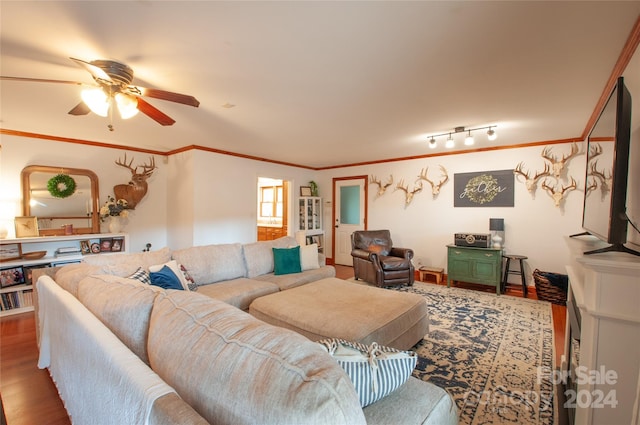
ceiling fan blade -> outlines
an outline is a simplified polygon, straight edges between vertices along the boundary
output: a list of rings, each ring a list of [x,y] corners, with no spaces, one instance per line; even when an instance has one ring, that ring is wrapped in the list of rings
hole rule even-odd
[[[195,107],[198,107],[200,103],[195,97],[178,93],[170,92],[162,90],[146,88],[137,86],[129,86],[127,89],[131,91],[134,94],[169,101],[183,104]]]
[[[111,77],[101,68],[92,64],[92,63],[76,58],[70,57],[74,62],[85,69],[97,80],[101,80],[110,83],[114,83]]]
[[[137,106],[138,110],[145,114],[160,124],[164,126],[169,126],[174,124],[176,122],[172,118],[162,112],[150,104],[139,97],[137,99]]]
[[[77,85],[88,85],[80,82],[64,80],[48,79],[30,78],[24,77],[0,76],[0,80],[14,81],[29,82],[55,83]]]
[[[91,112],[90,108],[83,102],[81,102],[68,112],[68,114],[77,116],[80,115],[86,115],[90,112]]]

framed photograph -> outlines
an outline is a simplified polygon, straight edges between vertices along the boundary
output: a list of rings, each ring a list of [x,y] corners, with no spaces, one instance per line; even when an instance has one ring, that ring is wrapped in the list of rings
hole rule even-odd
[[[15,285],[24,284],[25,282],[25,277],[23,267],[19,266],[0,270],[0,286],[3,288]]]
[[[0,262],[20,259],[22,255],[21,248],[21,243],[12,243],[10,244],[6,244],[0,245]]]
[[[124,243],[124,238],[119,237],[115,237],[112,241],[111,250],[113,252],[118,252],[122,251]]]
[[[99,254],[101,251],[101,245],[98,243],[92,243],[90,247],[91,251],[91,253],[95,254]]]
[[[81,251],[83,255],[91,254],[90,240],[81,240],[80,243]]]
[[[101,238],[100,241],[100,252],[110,252],[111,250],[113,239],[111,238]]]
[[[23,268],[24,270],[25,284],[30,285],[34,284],[33,283],[33,270],[37,269],[48,268],[51,266],[48,264],[43,264],[45,265],[25,266]]]
[[[300,189],[300,196],[312,196],[311,186],[301,186]]]
[[[33,216],[29,216],[25,217],[15,217],[15,232],[17,238],[28,237],[35,237],[39,236],[39,233],[37,217]]]

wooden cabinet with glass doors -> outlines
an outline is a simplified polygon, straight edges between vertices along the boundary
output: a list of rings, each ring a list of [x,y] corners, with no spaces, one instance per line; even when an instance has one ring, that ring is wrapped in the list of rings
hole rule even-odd
[[[317,243],[319,251],[322,252],[323,248],[324,236],[322,221],[322,198],[318,197],[311,197],[301,196],[299,199],[299,231],[303,231],[306,237],[306,244]]]

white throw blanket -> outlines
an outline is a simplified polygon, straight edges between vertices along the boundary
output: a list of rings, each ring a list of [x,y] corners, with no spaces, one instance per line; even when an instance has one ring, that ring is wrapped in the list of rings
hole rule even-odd
[[[148,424],[149,414],[154,401],[161,396],[175,391],[132,352],[106,327],[72,295],[60,287],[49,276],[42,276],[37,283],[39,305],[40,347],[39,368],[48,368],[73,424]]]

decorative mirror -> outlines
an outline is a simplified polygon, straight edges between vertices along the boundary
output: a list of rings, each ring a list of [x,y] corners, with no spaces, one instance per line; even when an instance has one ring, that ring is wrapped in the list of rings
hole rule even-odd
[[[94,172],[84,169],[67,168],[33,165],[24,168],[21,172],[23,196],[23,216],[37,216],[41,236],[65,235],[65,226],[72,225],[74,234],[100,233],[99,210],[99,196],[98,177]],[[75,190],[71,191],[65,182],[75,186]]]

